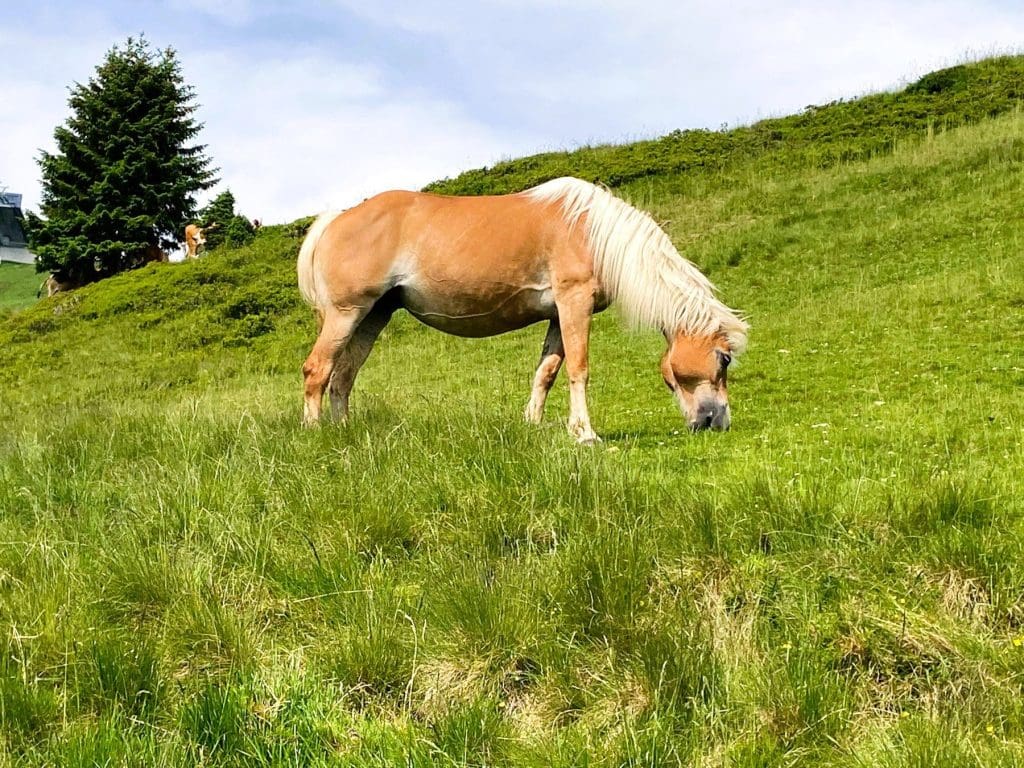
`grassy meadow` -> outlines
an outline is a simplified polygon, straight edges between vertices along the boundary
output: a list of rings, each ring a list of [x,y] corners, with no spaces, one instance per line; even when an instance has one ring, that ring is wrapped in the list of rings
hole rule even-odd
[[[43,281],[43,277],[37,274],[33,265],[28,265],[9,262],[2,262],[0,266],[0,318],[6,312],[24,308],[35,302],[40,285]]]
[[[1024,114],[1011,110],[953,130],[922,130],[869,157],[831,163],[780,161],[775,150],[698,172],[652,174],[627,181],[618,192],[652,214],[752,323],[750,348],[731,375],[732,431],[690,436],[659,375],[660,334],[624,331],[611,310],[594,322],[590,404],[601,446],[578,448],[564,431],[568,394],[560,378],[540,429],[521,422],[544,327],[481,341],[449,338],[400,315],[385,332],[356,385],[351,426],[300,429],[300,367],[315,335],[314,318],[299,300],[293,274],[301,226],[266,227],[251,245],[186,264],[155,264],[0,318],[0,766],[859,766],[1024,766],[1024,258]]]

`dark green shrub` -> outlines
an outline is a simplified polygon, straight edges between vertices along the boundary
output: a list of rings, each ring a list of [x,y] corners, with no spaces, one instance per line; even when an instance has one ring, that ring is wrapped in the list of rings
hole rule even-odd
[[[968,86],[970,79],[970,73],[968,67],[964,65],[958,65],[953,67],[929,73],[924,76],[907,88],[907,93],[915,94],[919,93],[930,94],[936,94],[964,89]]]

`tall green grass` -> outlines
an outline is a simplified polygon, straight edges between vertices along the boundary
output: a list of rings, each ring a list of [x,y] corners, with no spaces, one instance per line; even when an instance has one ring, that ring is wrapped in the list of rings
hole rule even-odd
[[[730,383],[735,427],[726,434],[690,436],[658,377],[659,335],[621,331],[612,312],[598,318],[593,331],[592,414],[604,445],[582,450],[565,433],[566,392],[557,385],[541,429],[519,422],[543,333],[536,328],[490,340],[454,340],[400,317],[387,329],[357,385],[352,425],[299,428],[300,367],[316,330],[292,283],[300,231],[267,227],[252,245],[183,265],[153,265],[29,308],[0,323],[0,644],[0,730],[4,765],[446,765],[1009,766],[1024,763],[1021,672],[1024,661],[1024,455],[1020,395],[1024,377],[1024,226],[1019,215],[1024,118],[1012,112],[994,121],[898,143],[890,155],[822,168],[764,157],[712,172],[635,180],[620,191],[662,219],[674,240],[752,320],[752,342]]]

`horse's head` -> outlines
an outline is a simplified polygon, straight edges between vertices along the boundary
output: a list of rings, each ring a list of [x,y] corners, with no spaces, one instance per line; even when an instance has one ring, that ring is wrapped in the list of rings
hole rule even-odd
[[[665,383],[675,395],[692,432],[706,429],[727,430],[730,425],[730,413],[727,394],[727,371],[732,358],[732,351],[724,335],[693,336],[679,333],[668,337],[669,346],[661,362],[661,370]]]

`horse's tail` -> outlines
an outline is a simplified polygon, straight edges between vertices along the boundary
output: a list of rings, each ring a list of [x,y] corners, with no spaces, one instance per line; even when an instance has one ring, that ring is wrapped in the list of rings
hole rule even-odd
[[[318,274],[314,259],[317,245],[323,233],[329,224],[339,215],[339,211],[328,211],[321,214],[310,227],[300,249],[297,262],[298,285],[303,298],[321,317],[328,302],[327,298],[323,291],[323,284]]]

